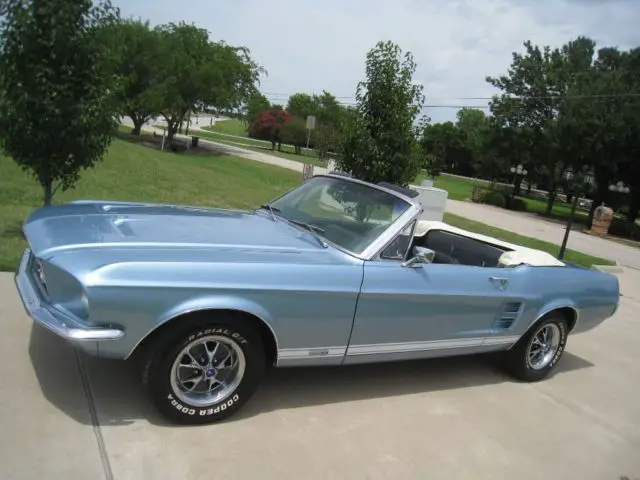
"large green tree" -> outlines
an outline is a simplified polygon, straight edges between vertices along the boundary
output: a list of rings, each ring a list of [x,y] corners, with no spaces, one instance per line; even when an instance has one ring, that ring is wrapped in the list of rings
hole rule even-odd
[[[415,154],[418,130],[416,123],[424,102],[423,87],[413,81],[416,65],[411,52],[403,53],[399,47],[391,42],[379,42],[366,56],[366,80],[358,84],[356,96],[357,106],[346,130],[338,163],[340,168],[361,179],[375,182],[386,181],[401,185],[406,185],[415,178],[420,168],[420,157]]]
[[[251,125],[258,117],[261,112],[269,109],[271,105],[268,99],[260,92],[256,91],[250,95],[247,101],[244,115],[247,125]]]
[[[600,49],[593,68],[577,76],[570,93],[565,114],[561,123],[566,132],[566,138],[570,139],[569,147],[578,157],[581,162],[594,167],[596,186],[592,211],[602,202],[613,200],[607,186],[621,180],[632,187],[631,204],[629,210],[629,220],[634,221],[638,211],[637,195],[640,184],[640,164],[638,140],[640,136],[640,99],[628,94],[638,91],[640,71],[640,49],[624,52],[609,47]]]
[[[120,87],[118,91],[121,114],[130,117],[134,125],[132,134],[139,135],[142,127],[148,120],[160,114],[160,105],[158,88],[159,78],[159,68],[163,61],[161,54],[160,36],[157,30],[150,28],[149,23],[138,20],[127,19],[112,25],[107,32],[109,45],[117,58],[116,73],[120,78]]]
[[[0,6],[0,138],[5,153],[10,156],[24,169],[33,173],[42,187],[44,204],[49,206],[56,190],[72,187],[78,179],[81,170],[91,167],[103,157],[117,128],[117,104],[113,96],[117,88],[109,65],[110,54],[104,47],[103,31],[118,18],[118,12],[107,1],[95,4],[90,0],[53,0],[47,1],[3,0]]]
[[[420,152],[422,159],[422,167],[426,169],[430,176],[435,177],[442,171],[447,171],[468,176],[472,173],[468,167],[470,164],[469,152],[466,150],[460,130],[456,126],[453,122],[441,122],[443,123],[426,124],[422,133],[420,140]]]
[[[532,149],[529,153],[539,167],[544,168],[548,175],[549,200],[547,206],[547,213],[551,212],[560,175],[566,166],[575,163],[575,159],[566,157],[567,150],[561,144],[567,139],[558,135],[563,131],[556,126],[559,117],[566,108],[567,94],[574,83],[576,76],[591,69],[595,44],[590,38],[579,37],[560,48],[552,49],[548,46],[541,48],[528,41],[524,43],[525,54],[514,52],[511,65],[507,73],[498,77],[487,77],[487,82],[503,91],[494,97],[491,103],[492,113],[501,125],[518,130],[526,131],[531,141],[526,144]]]
[[[246,102],[256,91],[260,75],[266,72],[251,57],[248,48],[228,45],[223,42],[210,42],[208,31],[186,23],[171,23],[157,28],[161,39],[161,49],[163,61],[159,67],[158,96],[159,108],[167,123],[168,142],[172,142],[180,124],[185,120],[187,114],[213,108],[216,110],[235,109]]]

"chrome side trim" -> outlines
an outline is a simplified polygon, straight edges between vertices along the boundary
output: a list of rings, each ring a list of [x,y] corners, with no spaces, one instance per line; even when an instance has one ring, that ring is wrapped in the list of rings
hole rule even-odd
[[[483,345],[512,345],[518,342],[521,337],[517,335],[511,336],[487,337],[483,343]]]
[[[335,346],[333,347],[303,348],[296,348],[282,349],[278,351],[278,360],[284,360],[318,358],[335,357],[340,357],[344,356],[347,348],[346,346]]]
[[[124,331],[113,328],[101,328],[85,327],[69,316],[46,306],[42,303],[35,286],[31,279],[28,269],[31,253],[30,249],[26,249],[23,254],[15,278],[15,282],[26,312],[34,321],[61,337],[71,341],[84,341],[115,340],[124,336]]]
[[[502,345],[510,345],[520,338],[516,336],[501,337],[483,337],[417,342],[388,343],[361,345],[351,345],[347,350],[347,356],[358,355],[383,354],[389,354],[450,349]]]

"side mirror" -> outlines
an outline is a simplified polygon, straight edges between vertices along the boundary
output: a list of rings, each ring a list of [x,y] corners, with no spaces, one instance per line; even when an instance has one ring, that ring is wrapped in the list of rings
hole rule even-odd
[[[419,268],[422,264],[427,264],[433,262],[435,255],[435,251],[424,247],[414,246],[412,250],[413,257],[402,263],[402,267]]]

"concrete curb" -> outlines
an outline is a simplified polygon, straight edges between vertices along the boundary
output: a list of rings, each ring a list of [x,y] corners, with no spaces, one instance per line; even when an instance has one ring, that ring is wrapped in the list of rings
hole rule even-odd
[[[612,273],[620,273],[624,272],[624,269],[616,260],[615,265],[592,265],[592,269],[598,270],[603,272]]]

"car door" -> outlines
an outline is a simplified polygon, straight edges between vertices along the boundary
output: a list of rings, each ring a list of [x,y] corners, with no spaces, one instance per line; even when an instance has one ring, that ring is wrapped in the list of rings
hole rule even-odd
[[[504,268],[432,263],[407,268],[397,261],[376,260],[365,263],[363,280],[345,363],[430,357],[487,351],[516,341],[508,329],[522,311],[523,300],[519,294],[522,276],[520,268]]]

